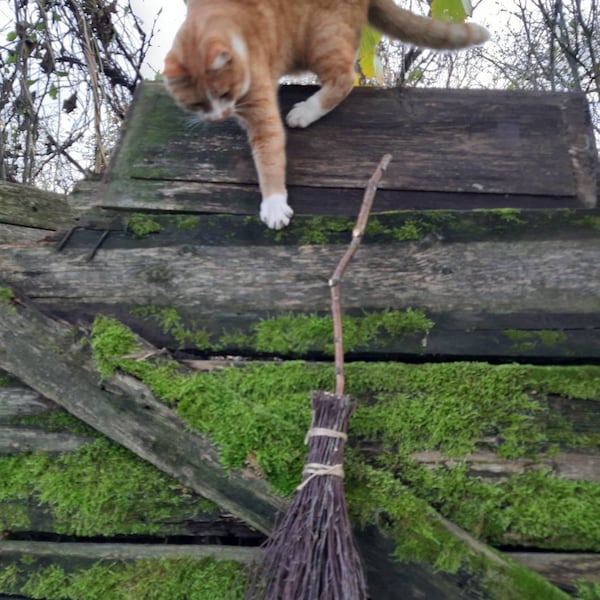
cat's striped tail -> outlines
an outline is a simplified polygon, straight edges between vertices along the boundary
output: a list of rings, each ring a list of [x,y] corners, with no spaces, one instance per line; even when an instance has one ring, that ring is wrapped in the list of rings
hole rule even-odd
[[[490,35],[487,29],[474,23],[452,24],[418,15],[397,6],[393,0],[369,0],[368,21],[375,28],[381,32],[393,38],[419,46],[437,49],[457,49],[480,44],[488,40]]]

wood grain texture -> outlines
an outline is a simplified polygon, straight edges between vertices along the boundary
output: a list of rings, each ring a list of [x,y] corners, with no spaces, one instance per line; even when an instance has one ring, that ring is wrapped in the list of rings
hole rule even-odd
[[[508,552],[507,556],[536,572],[555,584],[572,592],[575,591],[577,582],[583,581],[600,584],[600,555],[596,553],[566,553],[522,552]]]
[[[480,478],[487,481],[495,481],[535,470],[546,470],[558,477],[571,480],[600,482],[600,455],[577,453],[562,453],[546,458],[528,459],[524,458],[514,459],[502,459],[496,453],[483,451],[469,454],[458,460],[445,457],[439,451],[415,452],[411,456],[421,464],[433,469],[439,466],[452,467],[461,464],[466,464],[470,476]]]
[[[410,192],[421,192],[425,206],[489,207],[487,194],[492,206],[499,206],[499,196],[504,196],[504,206],[519,206],[513,196],[538,199],[537,207],[548,207],[548,198],[559,197],[564,206],[594,206],[597,201],[596,178],[597,158],[594,151],[587,107],[583,96],[572,94],[492,91],[358,88],[338,108],[308,129],[288,131],[287,147],[290,199],[301,215],[306,212],[302,198],[322,195],[323,189],[346,190],[362,189],[382,155],[389,152],[395,158],[380,186],[387,205],[397,208],[410,206]],[[245,134],[235,122],[190,126],[188,118],[176,108],[159,83],[147,83],[140,89],[133,107],[101,201],[103,206],[132,207],[142,205],[189,208],[192,191],[196,211],[212,210],[223,199],[222,209],[236,212],[256,194],[256,176]],[[279,93],[282,113],[315,90],[301,86],[284,86]]]
[[[92,564],[99,561],[129,561],[155,559],[193,558],[197,559],[208,558],[246,563],[250,562],[255,559],[260,550],[258,548],[235,546],[213,545],[142,544],[120,543],[84,543],[25,541],[4,540],[0,544],[0,559],[9,560],[27,555],[32,558],[38,559],[43,558],[66,564],[70,561],[85,562]]]
[[[594,359],[600,357],[600,236],[594,232],[576,237],[558,231],[529,239],[510,236],[497,240],[456,241],[433,237],[411,242],[364,243],[344,282],[344,309],[349,315],[378,310],[417,308],[425,311],[435,324],[426,337],[379,339],[376,344],[358,349],[363,354],[530,357]],[[219,217],[204,217],[197,226],[207,233],[200,240],[196,231],[166,231],[138,241],[121,230],[111,233],[92,261],[87,260],[90,250],[102,232],[76,232],[66,248],[58,254],[55,243],[0,246],[4,284],[35,300],[39,306],[73,322],[91,320],[98,312],[113,315],[136,327],[157,346],[176,344],[155,324],[135,317],[132,312],[144,306],[176,308],[187,328],[203,328],[216,340],[226,333],[250,330],[260,319],[296,313],[329,313],[327,277],[346,247],[341,244],[299,245],[260,241],[257,246],[251,234],[254,230],[237,226],[238,237],[222,238],[217,232]],[[554,331],[554,338],[543,335]]]
[[[71,328],[46,317],[33,308],[0,302],[0,367],[12,374],[47,398],[52,400],[78,418],[174,477],[201,495],[215,502],[225,510],[230,511],[261,531],[268,531],[277,508],[283,506],[281,500],[270,493],[265,483],[246,474],[226,472],[219,462],[216,449],[210,441],[199,435],[191,433],[174,413],[155,399],[147,388],[132,378],[121,377],[113,382],[110,390],[102,385],[88,351],[76,345]]]
[[[196,491],[261,531],[268,531],[278,510],[284,507],[283,501],[268,492],[264,483],[247,474],[226,473],[219,463],[214,446],[206,439],[189,431],[173,412],[154,399],[146,386],[130,377],[116,376],[102,385],[86,350],[77,340],[71,327],[46,317],[34,308],[19,302],[2,301],[0,305],[0,367],[66,409],[72,414]],[[461,598],[477,598],[479,591],[463,592],[460,577],[436,574],[430,566],[416,567],[390,559],[390,541],[375,527],[370,535],[363,535],[361,548],[372,582],[371,589],[374,594],[383,593],[391,600],[404,598],[408,590],[435,600],[457,600]],[[474,548],[484,547],[463,532],[460,538],[464,541],[470,539]],[[380,581],[398,582],[391,589],[381,589]],[[494,563],[501,566],[505,563],[498,557]],[[386,554],[382,555],[381,548],[386,548]]]
[[[51,230],[63,228],[76,223],[77,214],[75,210],[70,207],[67,198],[63,195],[45,191],[29,186],[0,181],[0,223],[25,226],[31,226]]]

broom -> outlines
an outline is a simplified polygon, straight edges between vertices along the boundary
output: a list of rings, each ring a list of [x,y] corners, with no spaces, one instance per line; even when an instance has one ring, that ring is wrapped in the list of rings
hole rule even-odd
[[[245,596],[245,600],[367,600],[367,590],[363,566],[353,537],[344,493],[343,478],[343,456],[348,424],[354,406],[344,392],[345,383],[340,283],[347,266],[357,250],[363,236],[378,184],[391,159],[390,155],[385,154],[368,183],[349,247],[342,257],[329,281],[333,322],[336,388],[335,394],[324,391],[311,392],[312,422],[305,441],[308,445],[308,453],[301,483],[293,501],[267,541],[259,563],[254,565],[250,574]]]

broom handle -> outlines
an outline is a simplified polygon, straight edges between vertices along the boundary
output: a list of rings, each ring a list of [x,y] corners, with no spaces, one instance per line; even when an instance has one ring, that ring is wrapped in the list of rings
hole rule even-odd
[[[361,207],[352,234],[352,239],[346,251],[340,260],[329,281],[329,285],[331,293],[331,306],[333,322],[334,358],[336,385],[335,393],[339,396],[343,395],[345,385],[342,317],[340,284],[346,269],[351,260],[358,249],[365,231],[367,223],[377,189],[379,183],[392,158],[391,154],[386,154],[382,158],[366,187]]]

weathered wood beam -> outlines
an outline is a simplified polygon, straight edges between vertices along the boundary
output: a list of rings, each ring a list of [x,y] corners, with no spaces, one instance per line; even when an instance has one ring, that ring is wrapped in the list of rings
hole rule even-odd
[[[466,462],[469,475],[479,477],[485,480],[496,480],[527,472],[533,470],[545,469],[557,476],[567,479],[583,481],[600,481],[600,455],[576,453],[577,452],[561,453],[548,457],[540,457],[533,459],[522,458],[514,459],[502,459],[496,453],[483,451],[469,454],[459,460],[446,457],[438,451],[416,452],[410,456],[428,468],[435,468],[439,466],[452,467]]]
[[[90,562],[105,561],[127,561],[151,559],[197,558],[213,558],[217,560],[229,560],[242,563],[248,563],[254,560],[260,552],[260,548],[239,546],[190,544],[181,545],[173,544],[133,544],[129,543],[49,542],[2,540],[0,544],[0,561],[10,559],[16,556],[29,556],[33,558],[45,558],[63,562],[70,560],[85,560]]]
[[[176,478],[183,483],[258,529],[267,532],[277,511],[283,506],[282,500],[270,494],[265,483],[246,473],[226,473],[219,464],[216,450],[208,440],[189,431],[170,409],[154,399],[147,387],[130,377],[117,376],[103,383],[100,379],[84,342],[71,327],[45,316],[30,305],[14,300],[0,302],[0,367],[65,408],[77,417]],[[366,563],[370,589],[376,598],[385,593],[390,600],[404,597],[409,593],[420,593],[433,600],[459,600],[462,596],[460,578],[435,573],[431,566],[400,563],[392,557],[393,543],[376,528],[371,527],[359,532],[359,544]],[[453,536],[470,546],[473,551],[486,557],[490,568],[508,574],[511,565],[458,527],[439,517],[440,521]]]
[[[79,212],[71,208],[66,196],[42,190],[29,186],[0,181],[0,224],[6,224],[47,229],[52,230],[62,229],[76,224]]]
[[[593,147],[589,114],[584,95],[472,90],[379,89],[357,88],[337,109],[306,130],[290,130],[287,137],[288,175],[291,202],[298,214],[306,214],[305,198],[319,194],[319,189],[361,190],[382,155],[389,152],[395,159],[382,183],[377,204],[388,189],[395,203],[385,208],[414,208],[419,205],[413,191],[431,208],[486,208],[503,197],[502,206],[520,206],[513,196],[537,197],[537,206],[548,208],[547,199],[561,197],[562,206],[595,206],[597,157]],[[198,208],[215,203],[224,185],[226,195],[233,196],[236,212],[257,204],[255,171],[245,134],[237,124],[231,121],[201,129],[187,128],[184,114],[176,107],[160,83],[148,83],[140,88],[127,121],[102,203],[106,207],[155,209],[161,206],[190,209],[192,196]],[[279,92],[282,113],[315,91],[307,86],[283,86]],[[334,156],[335,161],[322,161],[321,156]],[[144,182],[155,184],[153,195]]]
[[[192,558],[196,559],[211,558],[218,560],[230,560],[244,564],[256,560],[261,548],[217,545],[134,544],[120,543],[67,543],[20,541],[5,540],[0,543],[0,560],[6,562],[12,560],[19,560],[26,556],[30,559],[44,559],[54,564],[66,565],[70,562],[81,566],[82,562],[95,563],[101,561],[117,562],[155,559]],[[574,588],[577,581],[600,582],[600,554],[567,553],[535,553],[507,552],[507,556],[550,580],[564,589]]]
[[[600,357],[600,266],[596,258],[600,250],[600,239],[594,225],[598,215],[573,213],[569,216],[507,216],[496,215],[486,227],[477,221],[478,215],[450,215],[448,228],[409,242],[395,239],[414,218],[404,216],[403,226],[393,215],[379,217],[379,226],[389,233],[368,236],[346,281],[345,313],[359,315],[369,311],[420,309],[434,322],[427,335],[376,336],[376,342],[358,349],[361,354],[466,357],[504,357],[543,360],[596,359]],[[197,217],[178,229],[176,216],[171,221],[152,215],[158,230],[140,239],[124,230],[127,215],[120,215],[113,223],[103,222],[111,231],[91,260],[86,260],[102,236],[102,228],[76,230],[62,251],[56,252],[58,241],[27,244],[9,243],[0,246],[0,259],[4,283],[33,298],[40,307],[72,322],[85,322],[98,313],[111,314],[130,325],[156,345],[181,346],[181,342],[152,322],[139,316],[140,308],[169,308],[178,311],[184,329],[203,328],[215,344],[229,332],[250,333],[261,319],[300,313],[329,313],[329,301],[325,275],[334,265],[349,235],[335,234],[329,243],[301,242],[314,225],[318,235],[332,236],[310,220],[297,220],[278,242],[261,226],[244,224],[243,217]],[[256,352],[256,348],[221,346],[222,352]],[[453,234],[452,222],[478,234]],[[526,226],[511,225],[512,218],[529,220]],[[323,344],[307,347],[311,353],[323,352]]]
[[[269,531],[277,507],[283,506],[282,501],[269,492],[265,483],[246,473],[227,473],[220,463],[216,449],[208,439],[191,432],[175,414],[154,398],[146,387],[130,377],[116,377],[109,389],[101,383],[88,350],[78,345],[72,329],[43,315],[32,307],[2,301],[0,305],[0,367],[16,376],[44,396],[52,400],[86,423],[178,479],[193,490],[244,520],[261,531]]]
[[[573,592],[578,581],[600,584],[600,553],[564,553],[542,552],[507,552],[506,555],[530,569],[538,573],[563,589],[571,589]]]
[[[56,453],[71,452],[90,442],[89,438],[64,433],[42,432],[38,428],[9,427],[0,427],[0,455],[13,454],[19,452],[35,452]]]
[[[0,424],[8,423],[15,419],[48,412],[59,408],[56,405],[42,397],[35,391],[13,380],[9,380],[4,385],[0,385]],[[7,377],[4,373],[0,372],[0,378]]]

